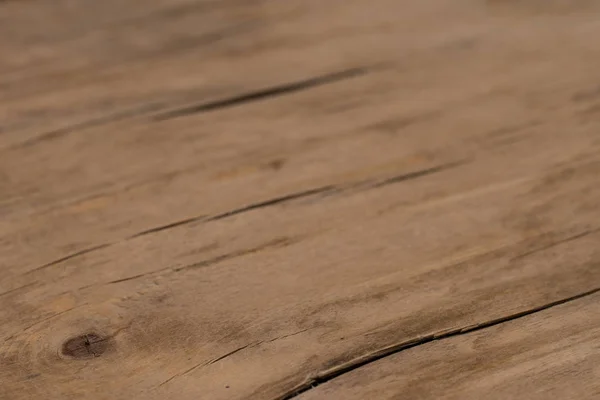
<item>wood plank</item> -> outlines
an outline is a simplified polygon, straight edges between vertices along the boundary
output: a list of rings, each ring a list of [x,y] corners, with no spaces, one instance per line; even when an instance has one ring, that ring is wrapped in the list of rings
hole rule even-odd
[[[563,76],[565,68],[598,70],[593,46],[588,54],[577,49],[589,38],[586,30],[572,36],[573,45],[561,48],[562,54],[546,43],[528,63],[516,64],[511,59],[527,49],[518,47],[516,39],[530,38],[535,29],[522,30],[501,52],[494,37],[473,50],[441,50],[438,46],[392,68],[265,103],[169,121],[122,123],[89,130],[35,146],[4,152],[0,160],[0,168],[7,175],[0,183],[3,201],[7,238],[15,235],[21,238],[15,245],[23,247],[5,263],[20,268],[31,268],[156,227],[203,215],[213,215],[272,199],[354,179],[367,179],[377,168],[382,175],[394,175],[475,156],[486,157],[491,145],[518,137],[529,137],[518,130],[551,136],[567,135],[569,145],[594,148],[597,118],[582,112],[595,105],[595,98],[573,103],[573,95],[590,92],[589,74]],[[562,140],[555,140],[542,158],[562,157]],[[441,72],[436,66],[453,53],[461,59]],[[528,157],[519,167],[534,168]],[[471,74],[479,76],[486,86],[470,79]],[[532,153],[526,146],[517,159]],[[576,59],[567,55],[574,51],[580,52]],[[557,27],[570,28],[563,20]],[[147,205],[148,196],[153,196],[152,206]],[[32,254],[30,246],[43,250]],[[62,231],[58,237],[46,233]],[[353,119],[350,123],[347,116],[351,111]]]
[[[516,18],[493,5],[481,10],[478,2],[471,1],[455,4],[444,1],[425,3],[408,2],[402,5],[402,12],[385,12],[400,7],[390,0],[381,0],[366,10],[362,1],[309,2],[294,0],[288,2],[224,0],[215,2],[177,3],[161,12],[159,1],[145,2],[150,10],[141,12],[135,4],[123,10],[124,23],[90,29],[91,33],[81,34],[82,25],[95,26],[96,13],[84,14],[85,6],[61,24],[63,33],[56,40],[44,37],[43,52],[37,48],[36,36],[28,38],[27,19],[14,11],[3,9],[5,34],[0,36],[0,59],[13,60],[20,56],[33,58],[10,72],[0,73],[3,131],[0,147],[17,145],[66,130],[78,131],[112,121],[137,117],[191,102],[209,101],[260,88],[308,78],[353,67],[367,67],[380,62],[401,59],[403,64],[425,50],[443,60],[468,58],[491,46],[500,52],[475,57],[487,63],[494,60],[510,71],[512,57],[531,60],[527,50],[533,48],[542,59],[545,51],[556,50],[547,43],[553,38],[566,42],[585,34],[584,24],[593,25],[595,8],[589,4],[580,5],[573,13],[547,23],[530,19],[517,8]],[[578,50],[577,57],[552,57],[563,62],[576,63],[593,72],[597,58],[586,59],[585,54],[594,48]],[[108,2],[98,14],[109,15],[114,3]],[[428,60],[415,59],[421,66],[437,62],[430,56]],[[446,22],[440,26],[438,17],[446,12]],[[519,42],[522,37],[528,38],[515,48],[509,43]],[[131,19],[142,18],[140,23],[126,24]],[[41,61],[40,56],[53,60],[50,65]],[[15,6],[15,2],[6,2],[2,7]],[[575,22],[582,30],[569,29]],[[561,52],[572,52],[567,45]],[[215,41],[201,39],[216,36]],[[408,73],[414,79],[420,73]],[[237,31],[248,24],[248,30]],[[51,20],[46,25],[58,25]],[[473,60],[472,65],[483,65]]]
[[[38,390],[70,398],[84,393],[101,398],[104,392],[124,397],[142,393],[149,398],[176,396],[190,399],[202,394],[210,398],[276,397],[303,383],[306,377],[387,346],[435,333],[500,317],[593,289],[600,277],[597,248],[598,234],[589,221],[597,221],[598,187],[594,184],[600,163],[595,161],[580,167],[570,181],[557,180],[565,171],[543,178],[519,179],[410,205],[406,198],[422,185],[435,187],[479,170],[472,164],[399,184],[321,194],[279,207],[262,207],[257,210],[145,235],[11,279],[22,286],[2,296],[3,356],[8,360],[1,372],[9,394],[35,395]],[[91,360],[72,360],[59,354],[64,341],[89,332],[114,339],[110,353]],[[24,378],[38,374],[35,386]]]
[[[418,346],[395,354],[352,371],[295,397],[299,400],[324,399],[395,399],[399,398],[422,399],[499,399],[518,398],[537,399],[560,398],[595,399],[600,396],[600,348],[597,341],[600,336],[600,295],[596,294],[531,315],[470,333],[458,335]]]
[[[595,79],[600,48],[592,41],[598,7],[582,1],[557,15],[549,5],[546,14],[532,23],[530,10],[471,1],[414,1],[402,3],[380,0],[367,9],[360,1],[332,1],[318,14],[312,2],[277,25],[285,7],[266,1],[257,14],[276,24],[258,35],[268,44],[253,55],[216,47],[205,64],[196,64],[203,56],[185,53],[168,60],[148,60],[144,90],[113,107],[144,107],[152,90],[165,104],[144,114],[85,126],[87,111],[64,115],[71,105],[128,96],[145,58],[124,60],[125,67],[106,81],[65,76],[73,89],[64,90],[45,73],[50,64],[32,67],[20,77],[48,83],[46,94],[32,90],[18,100],[19,85],[2,101],[8,111],[54,103],[57,111],[0,135],[0,358],[0,396],[16,399],[50,395],[59,398],[277,398],[307,383],[317,374],[388,346],[523,311],[597,288],[600,276],[597,251],[599,186],[595,184],[600,165]],[[261,101],[237,101],[249,93],[350,70],[349,74],[279,96],[258,96]],[[169,86],[201,78],[195,91],[168,97]],[[48,137],[38,127],[43,122],[76,128]],[[91,64],[79,72],[102,75],[104,66]],[[197,93],[212,90],[203,74],[220,82],[206,99]],[[306,36],[303,26],[315,27],[306,46],[294,41]],[[57,38],[56,53],[68,55],[70,50]],[[69,63],[56,62],[59,71],[70,72]],[[126,56],[116,49],[108,60]]]

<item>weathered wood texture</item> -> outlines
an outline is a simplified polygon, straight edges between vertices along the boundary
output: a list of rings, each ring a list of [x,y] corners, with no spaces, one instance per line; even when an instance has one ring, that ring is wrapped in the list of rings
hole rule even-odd
[[[418,399],[425,398],[448,399],[515,399],[519,398],[536,399],[600,399],[600,294],[591,296],[513,321],[506,322],[490,328],[434,342],[391,356],[357,369],[299,396],[298,400],[323,399]]]
[[[270,399],[290,397],[320,381],[425,337],[517,315],[600,288],[600,184],[600,94],[598,76],[600,69],[600,3],[594,1],[372,0],[258,0],[170,1],[17,0],[0,3],[0,399]],[[589,380],[582,380],[580,392],[594,393]]]

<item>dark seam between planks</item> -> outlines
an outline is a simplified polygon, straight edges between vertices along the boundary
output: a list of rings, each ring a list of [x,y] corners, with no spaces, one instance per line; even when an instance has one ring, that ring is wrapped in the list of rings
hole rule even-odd
[[[519,319],[528,316],[574,301],[593,295],[600,292],[600,287],[569,297],[545,304],[528,310],[476,324],[432,334],[407,341],[394,345],[388,347],[320,373],[301,384],[284,394],[275,398],[275,400],[290,400],[316,387],[362,367],[407,350],[414,348],[433,342],[467,334]]]
[[[365,68],[353,68],[341,71],[284,84],[250,92],[219,100],[206,103],[202,103],[180,108],[153,116],[154,121],[162,121],[195,114],[219,110],[243,105],[248,103],[265,100],[286,95],[345,80],[364,75],[370,71]]]

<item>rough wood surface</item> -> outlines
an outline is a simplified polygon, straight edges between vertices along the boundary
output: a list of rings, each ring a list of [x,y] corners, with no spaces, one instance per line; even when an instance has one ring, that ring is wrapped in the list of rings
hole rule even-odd
[[[425,338],[531,312],[600,288],[600,185],[600,91],[597,77],[600,70],[600,3],[593,1],[372,0],[290,0],[136,1],[15,0],[0,2],[0,399],[103,399],[288,399],[320,382],[372,361]],[[582,379],[580,392],[593,393],[594,386]]]
[[[429,343],[394,355],[347,373],[339,378],[326,383],[299,396],[298,400],[323,399],[396,399],[400,398],[419,399],[510,399],[521,398],[545,400],[549,398],[562,399],[596,399],[600,397],[600,295],[597,294],[578,300],[516,320],[507,322],[482,330]]]

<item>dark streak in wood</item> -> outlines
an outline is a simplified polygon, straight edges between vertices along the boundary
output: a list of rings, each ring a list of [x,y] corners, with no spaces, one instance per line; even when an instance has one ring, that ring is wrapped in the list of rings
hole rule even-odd
[[[71,133],[90,128],[100,126],[136,116],[143,115],[155,111],[161,107],[157,104],[150,104],[145,106],[130,110],[120,112],[105,116],[92,119],[46,132],[9,147],[7,149],[9,150],[21,148],[26,148],[39,143],[57,139]]]
[[[600,228],[596,228],[594,229],[590,229],[572,236],[550,243],[541,247],[537,248],[516,256],[511,259],[511,262],[521,259],[525,258],[531,255],[557,246],[561,244],[567,243],[584,237],[592,234],[600,232]]]
[[[68,255],[43,265],[35,268],[27,272],[26,274],[30,274],[47,268],[61,263],[68,260],[78,257],[97,250],[105,248],[110,246],[112,244],[106,243],[108,244],[103,244],[91,247]]]
[[[192,217],[156,227],[134,234],[124,240],[128,240],[140,237],[146,235],[189,224],[195,222],[209,222],[219,220],[263,208],[279,205],[292,201],[319,195],[342,193],[347,190],[360,189],[365,190],[374,189],[385,186],[423,177],[465,164],[467,161],[460,161],[395,176],[381,180],[375,179],[369,179],[362,181],[340,186],[330,185],[295,193],[290,194],[260,202],[212,216],[200,216]],[[91,252],[109,247],[117,243],[108,243],[82,250],[38,267],[27,272],[29,274]],[[118,283],[123,280],[116,280],[108,283]],[[124,279],[126,280],[133,279],[134,277]]]
[[[207,103],[203,103],[177,109],[160,114],[155,116],[154,119],[159,121],[177,118],[194,114],[219,110],[242,105],[253,102],[265,100],[306,90],[340,81],[349,79],[364,75],[369,71],[364,68],[354,68],[342,71],[298,81],[238,95],[233,97]]]
[[[600,288],[596,288],[589,291],[542,305],[531,309],[526,310],[503,317],[472,325],[428,335],[397,344],[358,358],[349,362],[316,375],[287,393],[278,396],[275,400],[287,400],[292,399],[307,391],[347,373],[382,359],[406,350],[427,344],[434,341],[442,340],[489,328],[509,321],[513,321],[545,310],[583,298],[587,297],[600,292]]]

